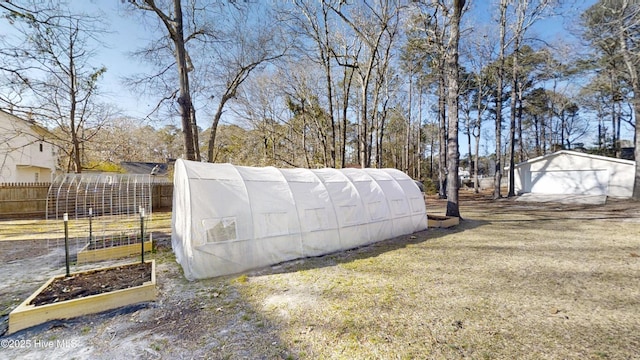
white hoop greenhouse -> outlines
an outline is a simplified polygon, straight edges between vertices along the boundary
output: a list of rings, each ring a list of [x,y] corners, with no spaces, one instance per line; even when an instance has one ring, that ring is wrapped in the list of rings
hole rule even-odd
[[[426,229],[427,219],[424,198],[414,181],[401,171],[393,169],[279,169],[272,167],[259,168],[178,160],[175,165],[172,228],[172,244],[177,260],[182,266],[186,278],[190,280],[230,274],[304,257],[321,255],[355,247]]]

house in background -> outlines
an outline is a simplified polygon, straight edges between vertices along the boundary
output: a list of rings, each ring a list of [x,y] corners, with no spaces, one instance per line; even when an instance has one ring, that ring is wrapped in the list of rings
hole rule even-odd
[[[49,182],[56,170],[57,158],[57,153],[54,145],[47,141],[50,134],[46,129],[31,121],[25,120],[6,112],[0,110],[0,183],[27,182]]]
[[[566,150],[562,150],[557,152],[528,160],[515,166],[515,189],[518,194],[528,193],[541,194],[574,195],[603,195],[616,198],[630,198],[633,192],[635,165],[635,161],[607,157]]]

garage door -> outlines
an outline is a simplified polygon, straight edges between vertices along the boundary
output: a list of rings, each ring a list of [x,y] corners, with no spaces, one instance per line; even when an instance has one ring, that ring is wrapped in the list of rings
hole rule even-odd
[[[531,193],[548,194],[595,195],[606,195],[609,181],[609,172],[605,169],[600,170],[569,170],[547,171],[531,171]]]

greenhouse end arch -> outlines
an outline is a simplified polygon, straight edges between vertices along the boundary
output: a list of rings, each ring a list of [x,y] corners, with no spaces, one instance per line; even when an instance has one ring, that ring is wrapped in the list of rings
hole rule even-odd
[[[315,256],[352,248],[426,229],[427,217],[423,195],[413,180],[401,171],[393,169],[280,169],[273,167],[249,167],[178,160],[175,165],[172,225],[172,247],[187,279],[192,280],[231,274],[299,258]]]

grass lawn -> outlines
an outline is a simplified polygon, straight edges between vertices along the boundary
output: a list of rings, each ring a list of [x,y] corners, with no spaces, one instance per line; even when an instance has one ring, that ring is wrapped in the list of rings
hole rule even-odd
[[[472,358],[477,359],[627,359],[640,357],[640,214],[622,205],[635,219],[630,220],[619,211],[547,205],[524,206],[510,200],[498,201],[467,201],[461,212],[465,219],[458,228],[447,230],[431,229],[411,237],[404,237],[365,248],[281,266],[280,271],[244,276],[237,282],[241,292],[259,313],[275,324],[286,347],[301,358],[350,359]],[[444,215],[444,203],[433,200],[427,209]]]

